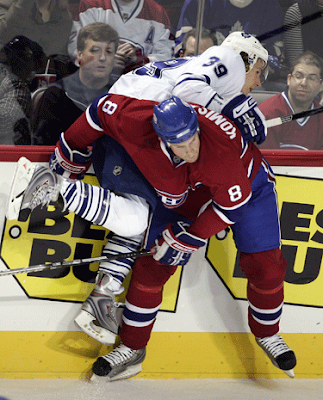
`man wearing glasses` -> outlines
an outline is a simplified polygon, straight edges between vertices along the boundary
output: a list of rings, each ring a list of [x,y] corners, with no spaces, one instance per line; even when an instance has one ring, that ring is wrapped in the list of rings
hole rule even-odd
[[[287,76],[287,86],[284,92],[276,95],[260,104],[259,107],[265,116],[267,120],[273,118],[296,113],[319,107],[322,105],[318,102],[319,94],[323,89],[322,78],[323,64],[323,60],[311,51],[306,51],[298,56],[295,60],[292,67],[292,73]],[[319,150],[323,149],[323,114],[316,114],[314,116],[296,120],[282,126],[273,127],[268,129],[267,140],[259,147],[269,149],[304,150]]]

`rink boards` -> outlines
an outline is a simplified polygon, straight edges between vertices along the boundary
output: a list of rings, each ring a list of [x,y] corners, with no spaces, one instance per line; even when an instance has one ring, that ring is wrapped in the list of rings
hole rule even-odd
[[[148,346],[140,378],[241,378],[252,377],[285,378],[265,357],[249,332],[247,321],[246,280],[238,266],[236,250],[230,233],[225,239],[220,241],[212,236],[206,248],[198,251],[184,269],[179,268],[165,288],[164,300]],[[73,322],[83,302],[93,287],[93,280],[98,264],[49,271],[0,277],[0,337],[2,350],[0,365],[0,378],[85,378],[97,357],[108,352],[106,347],[77,330]],[[321,268],[323,249],[323,158],[320,153],[264,152],[277,176],[277,189],[282,231],[282,248],[288,264],[285,288],[285,304],[281,325],[281,333],[297,355],[298,363],[295,372],[296,378],[323,378],[323,372],[323,275]],[[1,229],[0,270],[8,270],[41,263],[97,256],[106,242],[108,232],[101,228],[86,224],[73,214],[65,215],[51,206],[45,210],[38,210],[26,222],[6,221],[5,214],[7,199],[16,161],[24,155],[34,162],[46,163],[53,148],[1,146],[0,151],[0,223]],[[92,170],[85,178],[88,183],[97,184]],[[118,299],[123,302],[124,295]]]

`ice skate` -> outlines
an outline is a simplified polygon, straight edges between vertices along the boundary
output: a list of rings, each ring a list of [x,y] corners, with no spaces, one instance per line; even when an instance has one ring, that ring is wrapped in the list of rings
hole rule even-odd
[[[286,344],[283,338],[277,334],[269,337],[260,338],[256,338],[257,343],[264,351],[270,359],[274,366],[284,371],[289,377],[294,378],[294,373],[293,369],[296,364],[296,357],[294,353]]]
[[[141,372],[142,368],[141,364],[145,358],[146,352],[145,348],[138,350],[133,350],[121,343],[121,344],[110,353],[103,357],[99,357],[92,367],[93,375],[91,379],[92,382],[99,382],[103,380],[107,382],[125,379],[136,375]]]
[[[93,338],[104,344],[109,346],[114,344],[119,331],[119,324],[116,315],[116,309],[120,304],[115,302],[115,295],[108,287],[112,280],[111,276],[102,272],[99,272],[98,277],[98,283],[90,295],[83,304],[79,314],[74,321],[79,328]]]
[[[59,194],[59,190],[56,175],[48,168],[38,165],[33,165],[27,158],[23,157],[18,160],[18,161],[12,184],[10,191],[6,216],[8,220],[17,220],[21,212],[23,215],[22,220],[25,221],[33,210],[39,205],[43,207],[48,205],[52,201],[57,201]]]

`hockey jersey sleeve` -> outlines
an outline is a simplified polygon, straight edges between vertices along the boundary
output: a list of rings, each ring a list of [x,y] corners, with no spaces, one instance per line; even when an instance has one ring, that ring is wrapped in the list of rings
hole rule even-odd
[[[250,182],[242,167],[240,170],[240,176],[236,176],[235,173],[239,168],[239,161],[237,160],[238,165],[234,166],[227,164],[226,166],[231,176],[236,178],[230,180],[230,184],[217,187],[211,187],[211,195],[212,199],[204,211],[199,214],[192,224],[187,230],[194,235],[203,239],[207,239],[239,221],[245,215],[252,191]],[[227,196],[229,200],[226,199]]]
[[[170,31],[167,27],[161,32],[161,34],[158,39],[156,39],[154,48],[153,49],[152,53],[148,54],[149,63],[150,62],[161,61],[170,59],[173,57],[174,47],[174,41]]]
[[[173,34],[171,32],[171,25],[169,17],[165,9],[157,2],[151,2],[145,1],[144,6],[141,12],[138,16],[138,23],[140,24],[142,20],[139,18],[147,18],[150,22],[151,26],[153,26],[154,37],[152,41],[154,44],[149,53],[145,52],[144,56],[148,58],[150,62],[160,61],[164,61],[173,58],[174,53],[174,49],[175,43]],[[151,41],[150,33],[144,41]],[[147,13],[149,9],[149,15],[144,16],[146,8],[147,6]]]
[[[106,94],[97,98],[87,109],[69,128],[65,133],[65,139],[71,148],[80,150],[85,149],[102,136],[106,135],[110,136],[119,142],[122,146],[126,143],[130,143],[133,147],[139,151],[140,138],[136,139],[135,131],[152,131],[151,121],[152,117],[152,107],[155,102],[131,99],[125,96],[113,95]]]
[[[196,182],[203,182],[204,187],[208,188],[210,201],[208,202],[206,207],[202,207],[199,211],[196,218],[189,218],[194,221],[188,229],[189,232],[198,237],[206,239],[214,235],[229,226],[233,225],[241,220],[245,215],[252,193],[251,181],[257,172],[260,166],[262,158],[261,154],[253,143],[244,143],[241,139],[240,133],[237,131],[224,137],[220,129],[212,129],[212,125],[203,118],[199,118],[201,132],[201,144],[200,157],[194,168],[190,173],[191,179]],[[206,119],[212,120],[216,113],[212,114],[209,112]],[[203,110],[197,109],[198,112],[203,114]],[[201,197],[201,194],[196,193],[196,196]],[[187,202],[192,201],[189,196]],[[191,191],[193,197],[195,191]],[[224,116],[223,121],[227,121]]]
[[[192,103],[196,103],[216,112],[221,112],[223,105],[233,98],[240,94],[245,81],[245,67],[241,57],[233,50],[224,46],[212,46],[192,61],[189,66],[189,71],[183,73],[176,81],[174,87],[172,94]]]
[[[234,218],[230,219],[223,213],[218,205],[212,201],[208,206],[204,212],[197,218],[187,230],[190,233],[198,237],[205,239],[209,238],[218,233],[237,222],[241,218],[242,218],[246,211],[248,202],[251,196],[251,192],[245,203],[241,204],[234,214]]]

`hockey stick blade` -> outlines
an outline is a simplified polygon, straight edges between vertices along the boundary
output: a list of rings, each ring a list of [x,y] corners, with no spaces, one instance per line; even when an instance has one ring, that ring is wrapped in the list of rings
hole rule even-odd
[[[25,273],[37,272],[45,270],[49,270],[66,267],[83,265],[85,264],[105,261],[109,261],[122,259],[129,258],[136,258],[144,256],[148,256],[154,254],[150,251],[145,250],[136,251],[125,253],[121,253],[114,255],[105,256],[101,256],[90,258],[79,259],[68,261],[56,262],[49,264],[42,264],[9,270],[4,271],[0,271],[0,277],[3,276],[14,275],[18,274]]]
[[[298,113],[275,118],[267,120],[266,122],[267,128],[268,128],[280,125],[284,123],[291,122],[291,121],[310,116],[323,112],[323,107],[319,107],[321,108],[317,108],[308,110]]]

